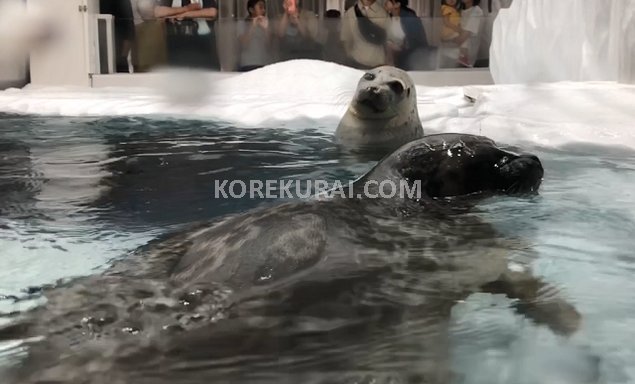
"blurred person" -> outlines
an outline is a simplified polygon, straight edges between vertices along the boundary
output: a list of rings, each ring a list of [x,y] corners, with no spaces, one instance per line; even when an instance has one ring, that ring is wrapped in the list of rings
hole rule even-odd
[[[476,59],[481,40],[481,32],[485,16],[483,11],[480,7],[480,0],[463,0],[463,8],[461,12],[461,26],[463,33],[456,41],[459,45],[467,50],[463,60],[459,56],[459,63],[463,64],[466,63],[468,67],[472,67]]]
[[[264,0],[248,0],[247,5],[248,16],[243,22],[238,24],[238,36],[240,48],[239,66],[238,71],[245,72],[265,66],[271,62],[270,52],[271,36],[269,21],[266,15],[266,4]]]
[[[375,0],[358,0],[355,4],[346,11],[342,20],[341,39],[347,56],[347,60],[350,66],[355,68],[366,69],[378,66],[383,65],[387,62],[387,57],[386,52],[388,19],[389,15],[381,4]]]
[[[277,21],[276,34],[279,44],[279,54],[282,61],[301,58],[308,59],[318,59],[320,55],[320,45],[318,41],[318,20],[316,15],[312,12],[302,8],[299,0],[283,0],[283,13]]]
[[[128,55],[130,54],[135,38],[135,30],[131,0],[100,0],[100,14],[108,14],[113,15],[114,19],[115,46],[116,64],[116,72],[129,73]]]
[[[342,42],[340,39],[341,25],[341,14],[339,10],[334,9],[330,9],[325,12],[324,24],[326,36],[324,37],[323,54],[322,59],[326,61],[332,62],[340,64],[345,64],[346,60],[346,56]]]
[[[61,32],[60,26],[56,20],[50,17],[44,9],[36,6],[32,6],[27,9],[26,3],[21,0],[0,0],[0,63],[18,60],[19,61],[26,61],[26,57],[32,49],[36,49],[45,46],[59,36]]]
[[[461,14],[459,10],[462,7],[458,0],[442,0],[441,13],[443,20],[443,24],[441,34],[441,40],[448,42],[453,42],[459,45],[459,56],[458,60],[461,65],[469,66],[468,53],[468,48],[465,42],[469,36],[463,29],[461,26]]]
[[[384,7],[390,16],[387,41],[388,53],[388,62],[395,66],[405,70],[415,70],[428,69],[432,66],[431,61],[433,55],[427,41],[427,37],[422,23],[415,11],[408,7],[410,0],[385,0]]]
[[[201,8],[200,4],[196,3],[192,3],[184,7],[171,7],[171,0],[131,0],[132,10],[135,27],[135,40],[132,51],[132,59],[134,72],[147,72],[153,69],[167,64],[167,38],[165,22],[163,18],[182,14],[189,11],[196,10]]]
[[[168,56],[168,64],[172,66],[181,67],[203,69],[220,70],[220,64],[216,44],[216,38],[214,28],[215,21],[218,15],[218,6],[216,0],[172,0],[171,8],[182,9],[189,9],[184,12],[162,16],[162,12],[170,12],[174,11],[163,7],[156,9],[155,15],[159,17],[166,17]]]
[[[181,15],[187,12],[199,10],[201,9],[201,3],[192,1],[188,3],[183,2],[179,4],[171,0],[137,0],[141,5],[142,3],[146,13],[150,11],[155,18],[163,18]]]

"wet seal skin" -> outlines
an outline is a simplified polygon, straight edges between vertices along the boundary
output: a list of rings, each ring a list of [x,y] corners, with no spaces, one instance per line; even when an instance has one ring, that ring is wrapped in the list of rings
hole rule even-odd
[[[452,306],[476,292],[503,294],[514,300],[516,312],[563,335],[571,335],[580,326],[580,314],[553,286],[533,275],[530,268],[509,268],[508,256],[523,244],[503,236],[471,211],[484,198],[494,196],[520,198],[537,194],[544,173],[540,160],[532,154],[517,154],[500,148],[491,140],[480,136],[449,134],[429,136],[403,145],[350,186],[358,192],[368,180],[421,182],[421,197],[365,198],[332,197],[260,208],[212,222],[196,224],[161,237],[118,262],[102,275],[78,279],[45,292],[49,303],[23,315],[24,328],[13,327],[16,333],[43,337],[29,345],[29,354],[8,382],[123,383],[203,383],[208,381],[263,383],[298,382],[339,383],[448,383],[451,379],[448,333]]]

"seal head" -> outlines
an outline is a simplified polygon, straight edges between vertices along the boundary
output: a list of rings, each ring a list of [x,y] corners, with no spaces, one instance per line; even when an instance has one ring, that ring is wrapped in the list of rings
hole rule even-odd
[[[503,149],[490,139],[482,136],[458,134],[431,135],[404,145],[381,162],[359,181],[366,182],[374,179],[378,184],[383,180],[390,180],[394,182],[405,180],[410,184],[419,183],[426,197],[437,199],[451,199],[463,196],[490,196],[496,194],[517,195],[536,194],[542,182],[544,170],[538,157],[532,154],[519,154]]]
[[[387,79],[386,81],[377,81],[378,74],[376,74],[371,71],[363,75],[359,83],[356,98],[357,103],[351,107],[352,111],[363,119],[383,119],[397,116],[400,113],[396,107],[407,98],[410,96],[410,92],[414,92],[414,88],[405,83],[404,81],[398,78]]]
[[[359,80],[355,95],[339,124],[336,133],[336,140],[345,147],[356,150],[381,150],[382,156],[410,141],[423,136],[423,130],[419,117],[416,102],[416,91],[413,81],[405,71],[389,66],[382,66],[366,72]]]

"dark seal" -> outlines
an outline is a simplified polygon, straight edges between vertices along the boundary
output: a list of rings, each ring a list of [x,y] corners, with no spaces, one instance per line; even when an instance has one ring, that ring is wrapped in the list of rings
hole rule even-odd
[[[104,383],[125,382],[194,383],[214,381],[272,383],[291,382],[349,383],[353,382],[404,383],[445,383],[449,381],[448,331],[451,308],[474,292],[501,293],[517,300],[515,307],[520,313],[566,336],[578,329],[580,318],[576,310],[526,267],[509,269],[508,257],[520,244],[503,236],[469,209],[487,196],[537,194],[544,172],[537,156],[506,151],[485,137],[452,134],[431,136],[403,145],[350,187],[355,197],[330,197],[303,202],[294,202],[258,209],[210,223],[202,223],[163,237],[116,264],[103,275],[51,290],[48,305],[35,311],[23,328],[13,327],[14,331],[49,329],[47,337],[31,348],[30,355],[17,376],[20,382],[54,381]],[[365,197],[386,180],[421,186],[421,195],[372,198]],[[84,319],[79,327],[65,319]]]
[[[495,194],[528,194],[537,192],[542,180],[543,167],[535,155],[519,155],[499,149],[494,142],[484,137],[466,135],[444,134],[429,136],[405,145],[383,160],[366,175],[352,184],[352,194],[346,191],[340,196],[325,200],[286,204],[238,215],[210,227],[203,227],[187,234],[187,247],[170,270],[174,279],[186,281],[213,281],[226,283],[237,289],[273,283],[286,278],[306,278],[295,275],[302,271],[313,277],[323,268],[330,271],[330,263],[335,263],[340,271],[344,264],[356,270],[358,264],[363,267],[368,262],[350,257],[352,250],[364,255],[372,253],[365,248],[374,249],[374,241],[365,244],[358,241],[365,234],[377,232],[377,223],[373,219],[392,217],[401,212],[418,212],[418,221],[430,211],[432,216],[450,206],[451,200],[470,201]],[[421,192],[411,198],[394,193],[391,199],[380,198],[389,194],[379,189],[389,183],[397,188],[405,183],[411,193]]]

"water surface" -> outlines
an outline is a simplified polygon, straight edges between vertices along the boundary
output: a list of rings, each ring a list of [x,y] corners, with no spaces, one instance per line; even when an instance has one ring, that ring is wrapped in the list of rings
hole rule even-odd
[[[326,179],[343,181],[356,179],[375,163],[343,154],[328,134],[312,129],[289,131],[270,128],[246,129],[206,121],[154,120],[139,118],[53,118],[4,115],[0,122],[0,285],[2,321],[9,322],[8,314],[38,304],[39,300],[15,300],[27,296],[25,290],[68,277],[93,275],[105,269],[113,258],[120,258],[160,234],[192,222],[211,219],[276,202],[264,199],[214,199],[214,180]],[[456,304],[448,327],[451,341],[451,364],[460,383],[583,383],[587,382],[620,383],[635,382],[635,315],[635,284],[631,277],[635,268],[635,193],[635,156],[631,152],[605,147],[574,146],[556,149],[527,145],[526,149],[539,155],[546,170],[540,196],[532,199],[493,199],[482,204],[478,216],[504,236],[522,239],[523,248],[509,253],[509,259],[532,266],[539,275],[556,286],[584,317],[582,329],[570,339],[562,338],[514,313],[507,298],[478,293]],[[390,338],[380,338],[349,345],[352,356],[372,346],[395,359],[377,358],[374,373],[396,370],[412,353],[393,349]],[[8,343],[0,355],[6,365],[20,357],[20,348]],[[258,380],[277,382],[288,380],[264,371]],[[239,370],[245,361],[223,362],[223,369]],[[316,351],[324,363],[329,353]],[[316,376],[328,377],[330,372],[318,371]],[[150,290],[153,282],[138,282]],[[299,371],[303,362],[293,360]],[[394,363],[387,368],[381,361]]]

